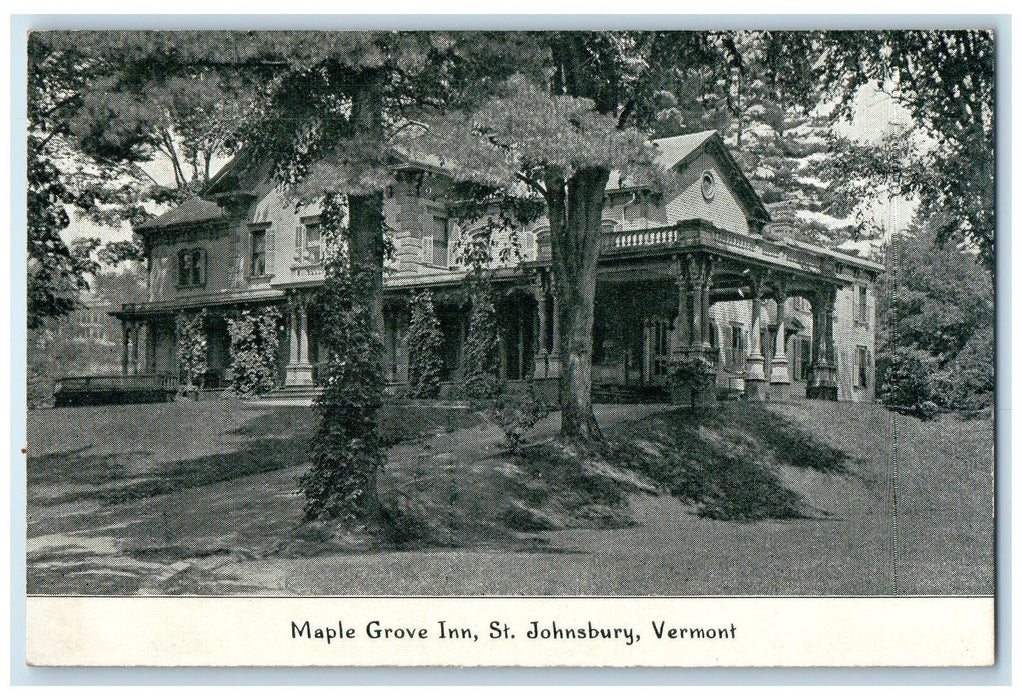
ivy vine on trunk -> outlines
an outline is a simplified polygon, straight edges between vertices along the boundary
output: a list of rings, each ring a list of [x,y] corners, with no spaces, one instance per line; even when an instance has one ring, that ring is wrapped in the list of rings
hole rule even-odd
[[[408,395],[412,398],[433,399],[440,394],[443,364],[441,349],[443,339],[432,296],[427,290],[415,295],[411,302],[411,319],[408,339],[409,355],[408,378]]]
[[[322,380],[325,389],[315,402],[318,426],[311,448],[311,467],[299,480],[305,499],[305,517],[310,520],[340,520],[373,524],[381,519],[376,477],[386,461],[386,451],[378,430],[378,414],[383,398],[384,374],[381,339],[378,331],[372,293],[377,275],[374,266],[347,254],[346,248],[345,203],[339,195],[326,195],[320,220],[327,248],[324,283],[320,294],[324,323],[325,345],[328,349]]]
[[[231,360],[226,372],[226,378],[231,392],[239,396],[251,396],[271,391],[278,383],[277,365],[282,315],[278,307],[271,305],[256,311],[242,310],[226,320],[231,341],[230,356]]]

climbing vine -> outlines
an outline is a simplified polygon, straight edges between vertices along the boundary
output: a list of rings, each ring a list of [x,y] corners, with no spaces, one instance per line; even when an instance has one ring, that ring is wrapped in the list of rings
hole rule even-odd
[[[378,428],[378,413],[383,399],[384,375],[381,340],[375,328],[373,310],[366,301],[372,297],[373,273],[369,267],[352,262],[346,252],[345,201],[339,195],[326,195],[320,221],[327,248],[324,283],[320,293],[327,353],[323,374],[324,392],[316,399],[317,429],[311,447],[311,467],[299,480],[305,499],[305,517],[310,520],[338,519],[356,522],[375,521],[379,515],[377,475],[385,463],[386,453]]]
[[[208,342],[205,332],[205,327],[207,316],[206,309],[196,312],[180,311],[175,318],[178,362],[185,375],[186,382],[181,390],[188,391],[203,387],[208,368]]]
[[[443,339],[432,296],[427,290],[414,295],[411,302],[411,318],[408,340],[409,353],[408,382],[408,395],[412,398],[435,398],[440,394],[443,364],[441,350]]]
[[[489,280],[478,280],[472,284],[470,295],[471,303],[471,312],[465,350],[465,369],[464,388],[466,396],[471,399],[487,399],[495,397],[500,393],[502,385],[500,374],[498,325]]]
[[[282,315],[278,307],[271,305],[256,311],[242,310],[227,320],[231,343],[230,356],[231,360],[225,376],[231,392],[239,396],[252,396],[272,390],[278,383],[278,353]]]

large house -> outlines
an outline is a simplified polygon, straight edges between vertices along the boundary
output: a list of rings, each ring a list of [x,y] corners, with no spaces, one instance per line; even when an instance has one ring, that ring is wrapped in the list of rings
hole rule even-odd
[[[612,173],[606,194],[595,312],[593,378],[598,391],[621,397],[663,390],[671,356],[699,354],[715,366],[718,393],[756,399],[823,398],[862,401],[874,399],[875,293],[880,264],[794,239],[791,212],[769,211],[715,130],[658,140],[658,158],[674,184],[658,198]],[[278,305],[286,320],[278,371],[284,391],[314,388],[325,351],[314,291],[322,283],[324,250],[316,205],[296,207],[268,177],[247,177],[228,164],[202,194],[136,228],[149,252],[149,298],[118,312],[124,332],[122,359],[125,374],[178,374],[175,315],[207,308],[208,371],[204,385],[217,388],[230,361],[230,343],[223,314],[237,308]],[[405,161],[397,165],[385,198],[386,220],[395,251],[385,279],[385,350],[388,381],[396,388],[407,381],[409,300],[418,290],[432,289],[442,329],[445,379],[456,383],[462,373],[469,310],[460,289],[466,274],[457,252],[472,229],[463,230],[444,210],[448,175],[434,164]],[[507,379],[532,379],[538,387],[556,387],[561,368],[557,307],[547,223],[542,219],[494,245],[516,244],[493,275],[499,292],[501,370]]]

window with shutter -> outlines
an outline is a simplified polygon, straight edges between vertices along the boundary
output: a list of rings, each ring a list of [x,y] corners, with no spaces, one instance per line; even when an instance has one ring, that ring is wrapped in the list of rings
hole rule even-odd
[[[262,277],[266,275],[267,269],[267,229],[257,229],[250,232],[250,258],[249,273],[251,277]]]
[[[439,267],[448,267],[448,242],[450,226],[450,220],[444,216],[433,215],[432,238],[432,264]]]
[[[305,235],[306,261],[310,264],[319,264],[322,258],[320,227],[318,223],[310,223],[306,225]]]
[[[178,287],[200,287],[206,285],[206,250],[201,248],[180,249],[177,254],[176,276]]]
[[[271,277],[274,273],[275,261],[275,254],[276,250],[274,240],[274,230],[271,228],[265,232],[265,265],[264,274]]]

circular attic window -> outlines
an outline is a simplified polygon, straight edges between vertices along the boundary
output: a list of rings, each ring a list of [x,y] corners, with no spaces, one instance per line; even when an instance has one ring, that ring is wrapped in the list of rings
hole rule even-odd
[[[715,178],[713,172],[709,170],[703,172],[701,180],[701,191],[702,195],[707,202],[712,201],[715,191]]]

